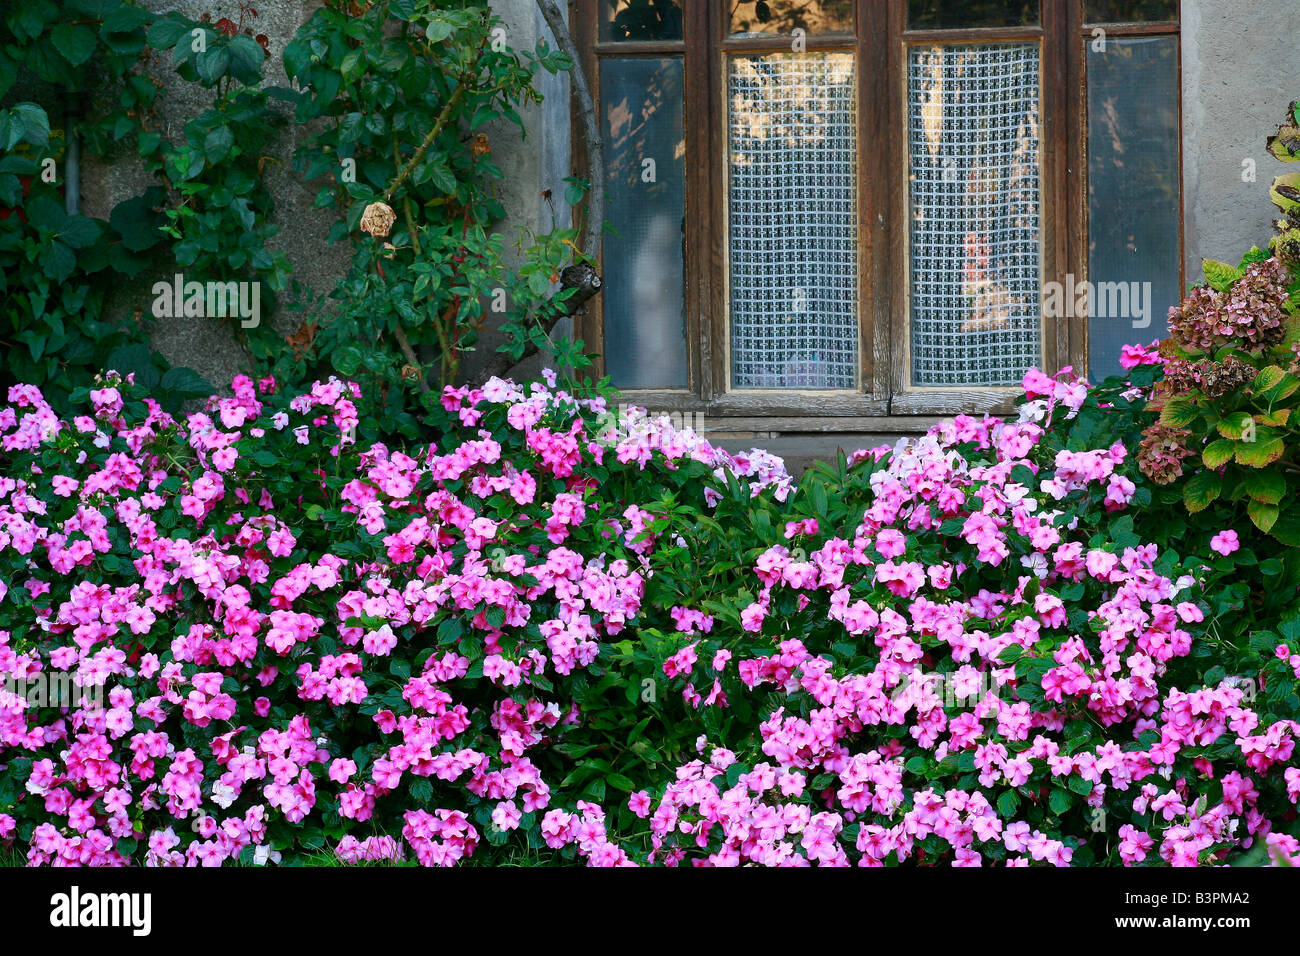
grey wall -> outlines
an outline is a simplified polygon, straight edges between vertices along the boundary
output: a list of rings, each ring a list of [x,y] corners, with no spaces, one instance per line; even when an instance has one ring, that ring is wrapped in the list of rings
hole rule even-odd
[[[1300,72],[1296,66],[1297,42],[1300,38],[1300,4],[1294,0],[1182,0],[1184,248],[1187,282],[1199,281],[1203,256],[1236,263],[1253,243],[1263,248],[1271,234],[1276,211],[1267,196],[1273,176],[1295,169],[1272,158],[1264,148],[1265,139],[1283,119],[1288,102],[1300,96]],[[1243,181],[1243,160],[1254,159],[1256,182]]]
[[[553,76],[542,71],[537,82],[544,103],[522,111],[524,130],[506,122],[487,128],[495,160],[505,175],[498,188],[509,218],[497,227],[512,250],[522,230],[548,231],[554,227],[551,208],[542,200],[542,190],[550,187],[562,205],[565,177],[569,175],[569,96],[567,75]],[[297,146],[294,123],[287,123],[274,148],[275,160],[267,170],[280,231],[271,244],[292,263],[295,277],[318,293],[328,293],[347,272],[351,253],[350,244],[325,241],[335,213],[312,208],[320,183],[300,184],[291,174],[290,159]],[[193,367],[221,389],[252,363],[233,331],[216,319],[159,320],[150,329],[154,345],[172,364]],[[150,182],[137,158],[127,151],[102,163],[88,157],[82,175],[83,212],[106,219],[115,204],[140,193]],[[267,85],[288,85],[282,62],[283,50],[301,24],[321,5],[320,0],[269,0],[258,5],[257,31],[267,34],[272,54],[266,68]],[[516,49],[533,50],[540,36],[555,44],[533,0],[493,0],[493,6],[504,20],[508,43]],[[204,109],[211,96],[199,86],[176,79],[168,64],[159,64],[158,75],[167,82],[159,110],[176,137],[186,118]],[[127,315],[142,308],[147,316],[153,282],[172,276],[149,271],[121,289],[110,302],[110,308]],[[143,0],[142,5],[158,13],[178,10],[195,19],[214,8],[212,0]],[[472,371],[502,339],[489,333],[466,362],[465,371]],[[283,312],[275,319],[277,332],[294,333],[303,315]],[[539,358],[518,369],[520,375],[537,370]]]

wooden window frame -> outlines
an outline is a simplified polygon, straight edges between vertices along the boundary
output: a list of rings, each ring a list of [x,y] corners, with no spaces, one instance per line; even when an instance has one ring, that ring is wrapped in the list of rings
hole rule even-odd
[[[1029,41],[1040,43],[1040,198],[1041,283],[1087,278],[1087,114],[1086,45],[1094,25],[1084,22],[1084,0],[1042,0],[1039,26],[907,31],[906,0],[856,0],[854,34],[803,37],[806,51],[853,51],[857,83],[859,244],[859,389],[731,389],[729,357],[726,66],[728,54],[790,52],[790,35],[728,37],[721,6],[716,0],[683,0],[683,40],[598,42],[598,0],[570,0],[570,20],[599,112],[601,58],[682,56],[683,60],[686,224],[684,256],[688,386],[684,389],[619,389],[626,401],[660,410],[704,413],[712,418],[745,419],[747,424],[786,431],[872,430],[878,420],[960,413],[1008,413],[1013,407],[1017,388],[966,386],[917,387],[910,381],[910,309],[907,99],[907,48],[913,45]],[[1043,367],[1051,374],[1068,365],[1082,373],[1088,366],[1088,317],[1054,318],[1042,317]],[[575,332],[593,352],[604,353],[602,296],[576,320]],[[1180,35],[1180,22],[1103,25],[1108,36]],[[587,174],[581,135],[574,136],[577,175]],[[1182,149],[1177,176],[1182,197]],[[574,134],[581,130],[575,110]],[[1183,239],[1180,207],[1180,257]]]

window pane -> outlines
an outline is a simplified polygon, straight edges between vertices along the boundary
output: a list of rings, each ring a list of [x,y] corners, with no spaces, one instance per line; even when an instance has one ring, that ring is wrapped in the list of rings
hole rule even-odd
[[[741,388],[855,388],[858,344],[858,254],[854,62],[851,54],[782,54],[731,58],[729,71],[730,275],[732,387]]]
[[[1085,7],[1085,21],[1089,23],[1117,23],[1175,21],[1179,20],[1178,0],[1087,0]]]
[[[1122,346],[1167,336],[1166,312],[1180,301],[1179,191],[1179,89],[1177,41],[1174,37],[1142,38],[1109,38],[1104,54],[1087,45],[1088,105],[1089,279],[1093,283],[1089,327],[1089,371],[1095,381],[1120,371],[1118,360]]]
[[[677,0],[599,0],[600,40],[604,42],[622,41],[679,40],[683,37],[681,3]]]
[[[1037,25],[1039,21],[1039,0],[908,0],[908,28],[913,30],[930,29],[951,29]]]
[[[683,67],[681,57],[664,58],[602,58],[600,79],[606,153],[606,217],[617,229],[606,234],[603,242],[605,363],[613,384],[622,387],[687,387],[684,290],[685,145],[683,127]]]
[[[1039,49],[1036,43],[999,44],[912,48],[908,63],[911,227],[911,362],[913,383],[918,386],[1008,386],[1018,384],[1027,368],[1041,363],[1039,123]]]
[[[721,0],[730,11],[731,33],[785,34],[799,28],[809,35],[840,33],[852,33],[854,29],[854,13],[852,0]]]

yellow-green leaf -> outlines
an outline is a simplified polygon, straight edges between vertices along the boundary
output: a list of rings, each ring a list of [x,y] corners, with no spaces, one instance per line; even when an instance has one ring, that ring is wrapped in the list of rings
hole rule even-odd
[[[1199,410],[1193,400],[1186,396],[1178,396],[1168,400],[1160,416],[1161,423],[1172,427],[1185,427],[1197,418]]]
[[[1237,462],[1251,468],[1262,468],[1272,464],[1281,458],[1285,451],[1284,441],[1271,429],[1263,427],[1257,429],[1257,441],[1238,443],[1235,447],[1235,458]]]
[[[1286,492],[1286,482],[1283,476],[1276,470],[1256,470],[1248,473],[1244,479],[1243,486],[1246,492],[1252,499],[1268,504],[1280,504]]]
[[[1280,366],[1270,365],[1259,372],[1252,386],[1257,393],[1271,388],[1281,382],[1287,373]]]
[[[1204,275],[1210,287],[1220,292],[1224,292],[1239,280],[1243,273],[1235,267],[1227,263],[1210,259],[1203,259],[1202,263]]]
[[[1206,470],[1196,474],[1184,485],[1184,503],[1190,513],[1196,513],[1203,510],[1219,497],[1222,485],[1221,478],[1217,472]]]
[[[1222,466],[1232,459],[1236,447],[1235,443],[1226,439],[1218,439],[1206,446],[1202,456],[1203,462],[1207,468],[1216,469]]]
[[[1242,439],[1247,423],[1251,421],[1251,415],[1243,411],[1237,411],[1224,416],[1216,425],[1218,432],[1224,437],[1238,441]]]
[[[1270,402],[1276,402],[1288,398],[1300,388],[1300,378],[1286,372],[1277,384],[1267,389],[1263,397]]]
[[[1264,503],[1253,500],[1248,503],[1247,510],[1252,521],[1261,531],[1268,532],[1277,521],[1279,514],[1279,509],[1277,505]]]

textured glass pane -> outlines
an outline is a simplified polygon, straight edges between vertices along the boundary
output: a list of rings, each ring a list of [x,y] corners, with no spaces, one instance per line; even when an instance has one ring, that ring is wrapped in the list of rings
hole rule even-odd
[[[854,29],[854,12],[852,0],[720,0],[730,13],[731,33],[786,34],[800,28],[808,35],[820,35],[836,33],[852,33]]]
[[[1094,52],[1090,43],[1087,63],[1088,105],[1089,279],[1092,283],[1089,328],[1089,372],[1095,380],[1120,372],[1118,361],[1122,346],[1167,336],[1166,312],[1180,301],[1179,189],[1179,82],[1176,38],[1109,38],[1105,53]]]
[[[908,64],[911,226],[911,358],[913,384],[920,386],[1002,386],[1018,384],[1026,368],[1041,363],[1039,120],[1039,52],[1036,43],[997,44],[912,48]]]
[[[1087,0],[1085,7],[1085,21],[1089,23],[1118,23],[1175,21],[1179,20],[1178,0]]]
[[[954,29],[1037,25],[1039,21],[1039,0],[908,0],[908,28],[913,30],[930,29]]]
[[[606,153],[607,218],[615,230],[605,235],[603,301],[606,369],[614,384],[621,387],[685,387],[687,383],[684,294],[685,143],[683,125],[683,70],[681,57],[667,58],[602,58],[600,79]]]
[[[682,4],[677,0],[598,0],[600,21],[600,40],[606,42],[623,41],[682,40]]]
[[[730,277],[732,386],[738,388],[852,388],[856,387],[858,278],[854,62],[851,54],[783,54],[731,58],[729,73],[729,127]]]

